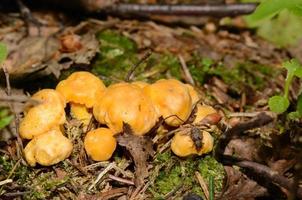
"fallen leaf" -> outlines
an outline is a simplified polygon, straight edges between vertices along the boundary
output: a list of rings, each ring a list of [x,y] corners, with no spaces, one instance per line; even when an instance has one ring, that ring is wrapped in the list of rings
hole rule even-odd
[[[153,155],[152,140],[146,136],[138,136],[131,134],[131,129],[129,125],[125,123],[124,124],[124,129],[123,134],[120,134],[117,138],[118,144],[126,148],[130,153],[133,159],[135,166],[135,185],[138,186],[142,185],[144,183],[144,179],[149,175],[147,167],[147,159],[151,156]]]

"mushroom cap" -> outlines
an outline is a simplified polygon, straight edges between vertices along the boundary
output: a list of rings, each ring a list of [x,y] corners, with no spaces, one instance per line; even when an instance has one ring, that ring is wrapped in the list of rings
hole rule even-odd
[[[179,132],[174,135],[174,136],[171,143],[171,149],[175,155],[179,156],[180,157],[185,157],[193,154],[196,153],[196,149],[194,144],[190,136],[188,135],[183,134]]]
[[[55,129],[48,132],[33,138],[27,145],[24,150],[24,154],[27,161],[29,165],[34,166],[38,163],[44,166],[48,166],[56,164],[70,156],[71,153],[73,148],[72,142],[61,133],[58,129]]]
[[[119,133],[123,131],[123,123],[126,123],[130,125],[134,135],[143,135],[149,131],[156,123],[158,119],[158,115],[151,101],[143,92],[140,88],[134,85],[127,83],[119,83],[109,86],[103,94],[98,100],[93,109],[94,117],[95,115],[96,120],[103,124],[105,124],[112,130],[114,134]]]
[[[193,141],[190,135],[182,132],[177,132],[172,139],[171,145],[171,149],[175,155],[179,156],[180,157],[186,157],[195,154],[201,155],[207,153],[208,153],[213,150],[213,145],[214,141],[212,136],[207,132],[206,131],[202,131],[203,136],[202,139],[202,147],[198,152]]]
[[[79,72],[76,72],[72,74],[66,79],[62,81],[57,85],[56,90],[59,92],[66,98],[67,102],[71,102],[85,105],[86,107],[90,108],[94,105],[96,100],[96,96],[100,95],[105,89],[106,88],[102,81],[97,77],[91,73],[83,71]]]
[[[75,103],[70,103],[70,113],[72,117],[80,121],[81,121],[84,126],[88,126],[92,117],[92,113],[88,112],[87,108],[84,105]]]
[[[158,113],[165,118],[166,123],[171,126],[178,126],[182,124],[187,120],[191,113],[192,109],[192,100],[190,95],[189,90],[185,85],[179,81],[174,79],[170,79],[166,80],[162,79],[148,86],[143,89],[145,94],[150,97]]]
[[[147,86],[151,84],[148,84],[148,83],[141,81],[137,81],[130,83],[134,85],[135,85],[142,89]]]
[[[23,119],[20,123],[19,132],[21,137],[25,139],[31,139],[35,136],[45,133],[57,126],[62,125],[66,121],[64,108],[65,106],[65,102],[64,98],[61,94],[56,91],[52,89],[44,89],[39,91],[32,96],[32,99],[42,102],[32,107],[28,110]]]
[[[110,159],[112,155],[116,148],[117,143],[115,137],[114,139],[113,134],[111,130],[107,128],[98,128],[87,133],[84,140],[84,146],[87,153],[93,160],[98,161],[105,161]]]
[[[202,149],[196,154],[200,155],[208,153],[212,151],[213,149],[214,143],[214,139],[209,132],[205,131],[203,131],[202,134],[203,134],[203,138],[202,142],[203,144]]]
[[[196,106],[195,105],[200,99],[201,98],[200,95],[193,86],[189,84],[185,84],[185,85],[188,89],[192,100],[192,106]]]
[[[193,122],[195,124],[201,121],[202,120],[208,115],[215,113],[217,113],[217,111],[211,106],[198,104],[197,107],[197,111],[195,115],[196,116]]]

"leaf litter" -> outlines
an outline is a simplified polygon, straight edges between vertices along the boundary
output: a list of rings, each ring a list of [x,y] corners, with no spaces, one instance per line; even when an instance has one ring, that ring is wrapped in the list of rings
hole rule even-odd
[[[29,35],[22,20],[13,16],[5,19],[1,25],[0,40],[7,44],[10,54],[4,65],[9,69],[12,84],[16,80],[26,83],[26,78],[35,79],[53,75],[55,81],[78,69],[90,70],[105,79],[106,84],[122,80],[130,69],[149,49],[153,52],[150,58],[140,65],[135,73],[135,80],[153,81],[164,77],[175,77],[184,81],[188,80],[181,64],[185,63],[205,102],[218,108],[224,117],[218,128],[222,130],[231,128],[249,118],[245,116],[227,117],[234,113],[247,113],[267,111],[267,100],[272,94],[281,90],[280,82],[284,81],[284,75],[279,66],[288,56],[287,51],[279,48],[259,38],[249,31],[245,30],[239,33],[218,27],[213,31],[195,26],[187,28],[167,26],[148,21],[124,20],[112,18],[102,21],[91,19],[70,25],[68,17],[64,17],[63,27],[59,26],[59,21],[50,13],[48,18],[37,12],[35,16],[47,26],[42,26],[39,35],[35,27],[29,27]],[[0,196],[5,198],[44,199],[48,198],[73,199],[180,199],[191,192],[206,198],[204,191],[195,175],[199,173],[208,185],[209,176],[214,176],[215,192],[216,199],[254,199],[258,197],[277,195],[284,197],[291,194],[269,181],[267,186],[245,174],[248,173],[235,166],[224,166],[215,160],[213,154],[200,158],[193,157],[186,160],[180,159],[173,155],[168,148],[164,148],[163,152],[157,153],[170,140],[169,136],[159,139],[154,146],[152,138],[132,136],[128,128],[118,138],[119,148],[110,162],[92,162],[84,152],[82,141],[83,133],[81,125],[69,119],[65,127],[68,137],[74,141],[75,146],[72,157],[52,167],[29,168],[18,153],[19,147],[14,138],[8,137],[2,140],[0,156],[0,181],[13,180],[0,186]],[[290,125],[281,123],[279,119],[274,118],[274,122],[264,127],[245,131],[245,135],[231,140],[224,153],[249,160],[265,164],[291,180],[300,170],[292,168],[299,162],[299,142],[293,143],[295,131],[289,129]],[[18,89],[13,87],[12,94],[26,97],[19,83]],[[14,102],[20,104],[14,112],[21,113],[24,105],[20,102]],[[297,130],[301,130],[301,125],[297,124]],[[126,156],[120,156],[127,151]],[[182,61],[178,60],[181,54]],[[2,101],[7,106],[7,101]]]

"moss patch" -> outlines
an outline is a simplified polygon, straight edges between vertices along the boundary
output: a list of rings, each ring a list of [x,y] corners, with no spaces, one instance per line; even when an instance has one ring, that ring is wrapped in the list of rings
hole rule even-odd
[[[223,166],[210,156],[207,156],[203,158],[199,157],[193,157],[182,160],[178,159],[176,156],[172,155],[171,151],[166,152],[166,153],[159,155],[155,161],[158,164],[164,164],[164,167],[160,170],[158,175],[154,183],[149,191],[153,194],[155,199],[162,199],[170,192],[178,188],[178,187],[185,188],[184,192],[192,192],[203,197],[204,195],[202,190],[195,176],[195,172],[198,171],[207,183],[208,184],[209,179],[210,175],[214,177],[214,181],[215,193],[219,193],[221,191],[225,174]]]

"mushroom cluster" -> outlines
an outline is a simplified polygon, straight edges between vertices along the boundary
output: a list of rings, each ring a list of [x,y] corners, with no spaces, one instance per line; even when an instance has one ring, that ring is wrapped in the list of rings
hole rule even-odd
[[[81,122],[83,130],[86,134],[84,140],[84,147],[88,156],[95,161],[104,161],[110,159],[116,148],[117,144],[115,136],[123,132],[125,123],[130,127],[132,134],[141,137],[147,134],[157,126],[159,122],[165,123],[159,127],[157,132],[164,134],[170,129],[177,129],[184,124],[191,118],[193,110],[195,110],[195,118],[191,124],[195,131],[177,131],[172,140],[171,149],[176,155],[183,157],[195,154],[200,155],[210,152],[213,147],[213,137],[206,131],[202,130],[196,131],[196,125],[209,115],[217,113],[213,107],[200,104],[200,97],[198,92],[190,85],[186,84],[174,79],[161,79],[152,84],[139,81],[130,83],[124,82],[113,84],[106,88],[101,79],[88,72],[75,72],[58,84],[55,90],[51,89],[44,89],[39,91],[31,97],[40,103],[27,109],[24,113],[25,116],[20,124],[20,136],[24,139],[30,139],[24,150],[24,154],[27,161],[33,167],[37,163],[47,166],[55,164],[65,159],[71,155],[73,145],[71,140],[64,136],[62,126],[66,121],[65,110],[70,110],[69,114],[72,118]],[[89,125],[94,119],[99,123],[101,127],[90,131]],[[65,109],[67,103],[70,109]]]

